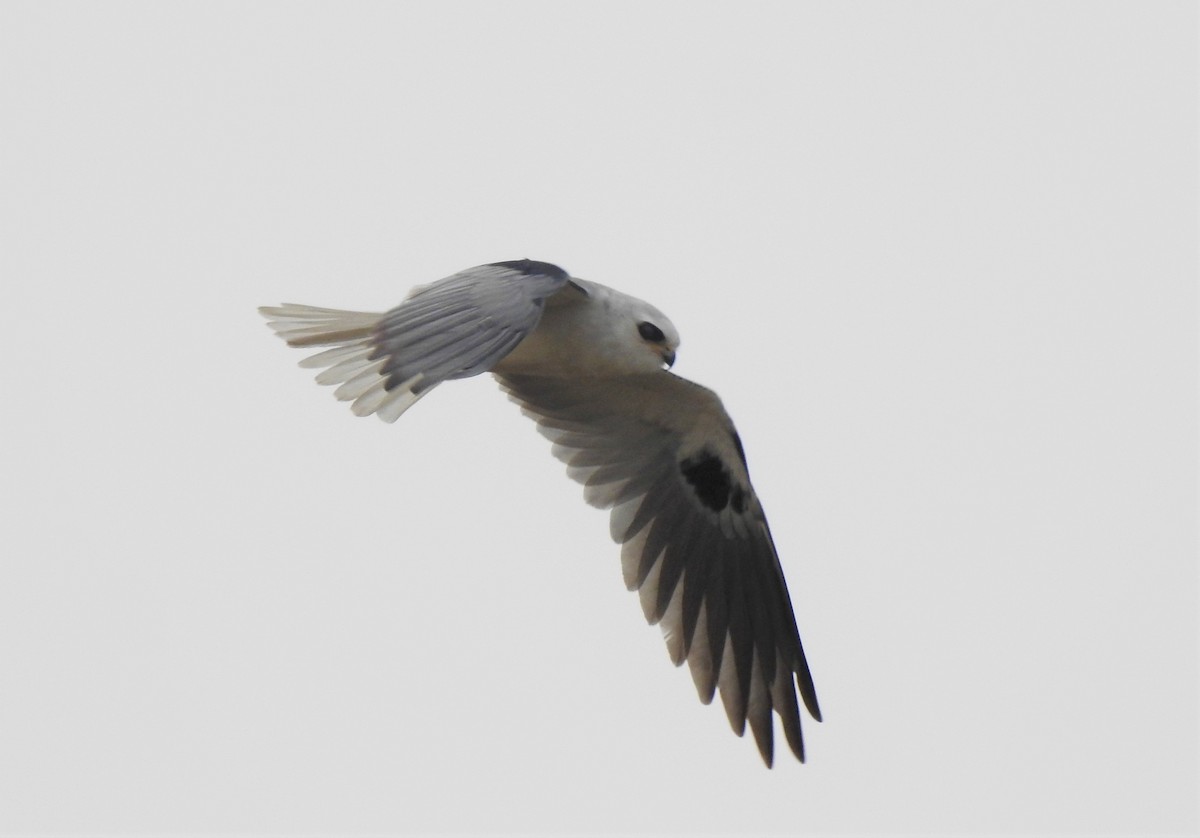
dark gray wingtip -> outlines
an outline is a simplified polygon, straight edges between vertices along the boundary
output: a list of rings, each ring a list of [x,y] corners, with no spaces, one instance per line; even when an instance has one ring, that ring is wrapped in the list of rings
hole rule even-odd
[[[524,259],[491,263],[487,266],[503,267],[525,275],[537,274],[547,276],[557,280],[565,281],[569,278],[569,274],[559,266],[546,262]]]

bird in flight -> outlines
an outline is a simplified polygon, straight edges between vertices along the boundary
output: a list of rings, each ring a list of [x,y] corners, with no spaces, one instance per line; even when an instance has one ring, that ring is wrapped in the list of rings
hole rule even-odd
[[[629,590],[637,590],[647,621],[660,626],[675,666],[687,662],[702,703],[710,703],[718,690],[731,726],[740,737],[748,722],[762,758],[770,767],[774,750],[772,711],[778,715],[789,749],[802,762],[804,753],[797,694],[814,720],[822,718],[782,570],[761,504],[751,486],[741,440],[716,394],[669,371],[681,339],[671,321],[649,304],[597,283],[573,277],[547,262],[519,260],[481,265],[411,291],[404,301],[386,313],[369,313],[287,304],[259,309],[279,336],[296,348],[322,348],[300,366],[321,369],[315,380],[328,386],[360,416],[373,414],[390,423],[442,382],[489,372],[546,436],[591,505],[611,510],[610,533],[620,547],[624,580]]]

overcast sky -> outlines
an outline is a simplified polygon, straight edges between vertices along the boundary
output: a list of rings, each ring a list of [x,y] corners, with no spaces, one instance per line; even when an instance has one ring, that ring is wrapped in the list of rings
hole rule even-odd
[[[1197,829],[1196,278],[1197,10],[1193,3],[5,3],[0,6],[0,339],[5,360],[0,581],[0,831],[547,832],[1185,832]],[[668,314],[684,337],[675,371],[717,390],[736,421],[786,572],[826,721],[805,724],[809,763],[763,768],[752,742],[734,737],[719,706],[704,707],[623,584],[605,514],[587,507],[542,438],[488,377],[445,385],[392,426],[353,416],[264,325],[254,308],[283,301],[383,311],[418,285],[482,262],[540,258],[648,300]]]

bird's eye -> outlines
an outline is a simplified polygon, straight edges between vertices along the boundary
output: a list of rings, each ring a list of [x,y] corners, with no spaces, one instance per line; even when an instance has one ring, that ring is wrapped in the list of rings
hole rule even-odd
[[[638,331],[642,338],[650,342],[656,343],[660,343],[665,340],[665,336],[659,327],[649,322],[641,322],[638,326]]]

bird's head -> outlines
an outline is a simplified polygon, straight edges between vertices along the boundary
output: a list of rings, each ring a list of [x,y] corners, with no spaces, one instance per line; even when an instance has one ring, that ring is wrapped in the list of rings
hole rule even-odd
[[[585,293],[588,302],[581,310],[580,319],[598,353],[597,361],[612,372],[629,373],[651,373],[673,365],[680,342],[679,334],[673,323],[659,310],[646,302],[594,282],[573,278],[573,282]]]
[[[654,355],[657,361],[669,368],[674,364],[679,341],[678,334],[673,325],[661,313],[655,312],[653,314],[637,321],[636,326],[637,335],[646,349]]]

